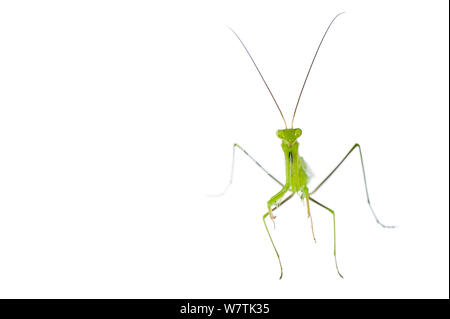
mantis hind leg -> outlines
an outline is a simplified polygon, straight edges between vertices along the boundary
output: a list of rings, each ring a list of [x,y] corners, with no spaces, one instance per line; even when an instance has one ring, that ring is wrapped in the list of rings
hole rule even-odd
[[[333,174],[341,165],[347,158],[352,152],[354,150],[355,150],[357,147],[359,151],[362,170],[364,182],[367,201],[370,209],[375,219],[378,224],[385,228],[395,228],[395,226],[389,226],[382,223],[380,221],[374,211],[371,204],[369,197],[367,182],[364,165],[362,153],[360,145],[356,143],[339,163],[323,181],[310,193],[310,195],[314,194]]]
[[[271,235],[268,228],[265,220],[268,215],[269,217],[269,212],[267,212],[267,213],[263,215],[263,222],[268,235],[275,252],[277,256],[280,268],[280,275],[279,279],[281,279],[283,275],[283,270],[279,254],[277,250]],[[275,210],[286,202],[291,198],[292,198],[294,194],[293,193],[285,199],[276,207],[272,210]]]
[[[212,195],[208,195],[216,197],[224,195],[227,191],[231,185],[233,181],[234,172],[235,160],[235,152],[236,148],[240,150],[249,158],[260,168],[272,179],[280,185],[283,186],[285,185],[277,179],[271,174],[257,161],[243,148],[239,145],[235,143],[233,145],[232,164],[230,178],[229,182],[225,188],[224,191],[218,194]]]
[[[310,200],[321,207],[327,210],[332,214],[333,218],[333,228],[334,246],[334,254],[335,264],[338,275],[342,278],[344,278],[343,277],[339,270],[337,262],[336,253],[336,234],[335,219],[335,215],[334,211],[322,204],[310,197],[309,198]]]

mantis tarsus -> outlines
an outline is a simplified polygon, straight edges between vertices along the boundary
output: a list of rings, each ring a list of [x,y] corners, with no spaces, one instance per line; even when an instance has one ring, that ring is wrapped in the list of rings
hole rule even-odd
[[[269,230],[266,223],[266,219],[269,215],[272,221],[276,218],[272,213],[296,194],[298,194],[302,200],[306,200],[307,213],[311,223],[311,228],[314,241],[315,239],[312,218],[310,212],[310,202],[311,202],[330,212],[333,218],[333,226],[334,256],[336,269],[339,276],[343,278],[339,270],[336,257],[336,241],[335,218],[335,212],[312,197],[320,188],[333,174],[354,150],[358,148],[361,164],[367,201],[371,211],[377,223],[383,227],[388,228],[394,228],[394,226],[387,226],[381,223],[372,208],[369,197],[365,172],[361,148],[359,144],[355,144],[334,169],[329,173],[325,179],[321,182],[310,192],[307,186],[310,178],[309,171],[305,161],[299,154],[298,148],[299,146],[297,139],[301,136],[302,132],[300,128],[294,128],[293,124],[296,113],[304,88],[313,65],[323,41],[331,26],[336,19],[342,12],[335,16],[330,23],[325,31],[317,48],[301,88],[294,111],[291,123],[291,128],[288,128],[283,114],[272,92],[250,53],[243,42],[234,30],[230,29],[241,43],[254,65],[272,98],[283,120],[285,128],[277,131],[277,135],[282,141],[281,146],[285,157],[286,181],[284,184],[277,179],[272,175],[241,147],[237,144],[233,144],[233,156],[231,174],[230,180],[222,195],[226,192],[232,183],[233,177],[236,148],[240,150],[247,156],[269,176],[282,187],[280,191],[267,201],[267,206],[268,212],[263,215],[263,221],[270,240],[277,256],[280,267],[280,280],[283,275],[283,269],[279,255]],[[285,197],[288,192],[292,193]]]

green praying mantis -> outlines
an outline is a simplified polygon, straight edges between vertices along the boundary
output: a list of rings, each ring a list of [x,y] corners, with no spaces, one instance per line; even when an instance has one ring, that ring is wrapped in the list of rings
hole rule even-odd
[[[393,228],[396,226],[387,226],[380,222],[373,209],[370,202],[363,159],[361,148],[359,144],[355,144],[334,169],[310,192],[308,186],[311,175],[308,167],[304,159],[299,154],[299,144],[298,139],[302,134],[301,128],[294,128],[294,120],[299,103],[309,75],[323,41],[333,23],[343,12],[341,12],[332,19],[323,35],[312,60],[299,94],[291,121],[291,128],[288,128],[285,118],[274,96],[262,74],[246,46],[234,30],[230,29],[241,43],[254,65],[272,98],[283,120],[285,128],[277,131],[277,135],[282,141],[281,145],[285,158],[286,180],[284,184],[273,176],[238,144],[233,144],[233,150],[231,174],[230,180],[224,191],[216,196],[221,196],[226,192],[232,183],[233,177],[235,158],[235,150],[239,149],[270,177],[282,187],[280,191],[270,198],[267,202],[267,206],[268,212],[263,215],[263,222],[271,243],[276,254],[280,268],[280,280],[283,275],[283,269],[279,254],[273,240],[266,222],[268,216],[273,222],[275,218],[273,212],[297,194],[306,202],[307,213],[311,223],[311,230],[314,241],[316,242],[310,208],[310,203],[313,203],[328,211],[333,216],[333,234],[334,256],[335,264],[338,275],[342,278],[344,278],[339,270],[336,255],[336,239],[335,212],[330,208],[319,202],[312,197],[321,187],[334,173],[354,150],[358,148],[361,164],[367,201],[370,209],[377,223],[385,228]],[[291,194],[285,197],[288,192]]]

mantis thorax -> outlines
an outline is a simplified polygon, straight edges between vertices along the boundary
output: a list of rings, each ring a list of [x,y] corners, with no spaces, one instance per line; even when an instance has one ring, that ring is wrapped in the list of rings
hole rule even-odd
[[[285,188],[295,193],[302,191],[302,193],[307,190],[306,186],[309,180],[308,175],[306,171],[306,165],[303,160],[299,155],[299,144],[297,140],[301,135],[302,133],[301,129],[297,128],[296,129],[292,128],[293,129],[283,129],[277,131],[277,135],[282,141],[281,147],[285,156],[286,179]]]

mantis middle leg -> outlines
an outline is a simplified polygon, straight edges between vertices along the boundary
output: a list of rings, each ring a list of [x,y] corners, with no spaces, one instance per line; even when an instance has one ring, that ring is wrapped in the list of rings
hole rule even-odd
[[[235,161],[235,151],[237,147],[240,150],[248,157],[259,167],[272,179],[280,185],[283,186],[285,185],[277,179],[271,174],[257,161],[249,154],[248,154],[246,150],[239,145],[239,144],[235,143],[233,146],[232,164],[230,178],[228,185],[226,187],[223,192],[215,195],[209,195],[212,196],[220,196],[224,195],[233,182],[234,171]]]
[[[395,228],[395,226],[391,226],[385,225],[384,224],[380,222],[373,209],[370,202],[366,177],[364,166],[362,153],[360,145],[356,143],[345,156],[339,163],[323,181],[310,193],[310,195],[314,194],[332,175],[341,165],[347,158],[352,152],[354,149],[358,148],[360,156],[361,163],[363,176],[367,201],[371,211],[375,219],[378,224],[385,228]]]

